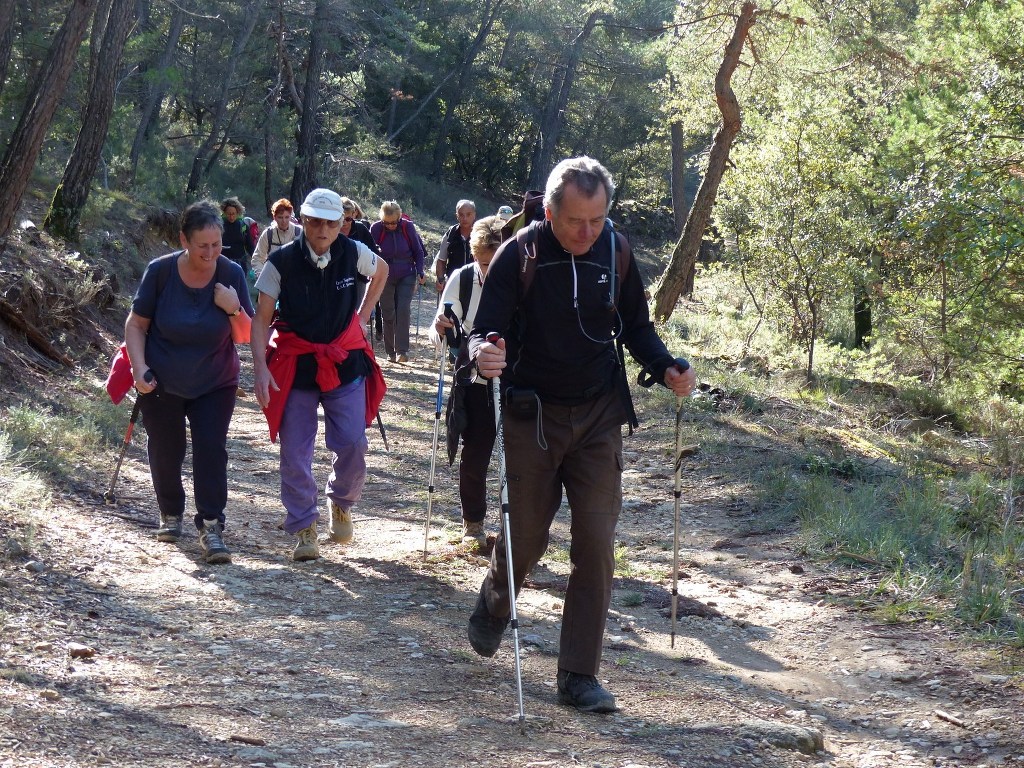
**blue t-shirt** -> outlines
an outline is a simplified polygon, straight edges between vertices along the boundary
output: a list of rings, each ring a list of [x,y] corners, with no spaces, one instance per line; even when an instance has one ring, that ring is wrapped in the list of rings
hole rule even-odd
[[[237,386],[240,362],[231,334],[231,321],[227,314],[214,303],[214,286],[220,276],[225,284],[235,288],[242,308],[250,317],[254,315],[244,274],[239,266],[222,256],[218,260],[217,270],[206,286],[194,289],[185,285],[180,276],[176,261],[181,251],[154,260],[148,265],[132,303],[132,312],[151,321],[146,343],[146,361],[154,373],[161,389],[185,399],[192,399],[227,386]],[[162,288],[160,272],[165,269]]]

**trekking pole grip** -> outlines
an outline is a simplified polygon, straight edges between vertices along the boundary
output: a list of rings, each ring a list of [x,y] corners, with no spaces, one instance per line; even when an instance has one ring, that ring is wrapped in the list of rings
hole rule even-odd
[[[461,344],[462,331],[458,317],[455,314],[453,308],[453,302],[444,302],[443,315],[453,323],[453,327],[445,330],[445,337],[449,347],[457,350]]]

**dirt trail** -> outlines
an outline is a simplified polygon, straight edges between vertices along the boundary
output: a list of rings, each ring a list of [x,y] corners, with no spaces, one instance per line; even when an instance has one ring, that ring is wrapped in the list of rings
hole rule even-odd
[[[510,633],[495,659],[476,658],[465,639],[465,626],[486,562],[461,546],[452,470],[439,458],[429,558],[421,559],[437,370],[421,333],[411,365],[384,364],[390,390],[382,412],[392,450],[385,454],[378,431],[369,430],[369,477],[363,501],[355,510],[356,542],[345,548],[322,541],[322,559],[301,565],[290,560],[293,539],[278,529],[277,455],[252,396],[240,401],[229,439],[231,490],[226,541],[234,552],[231,566],[204,565],[192,531],[177,546],[155,542],[151,489],[141,447],[133,447],[124,466],[117,508],[102,505],[102,487],[86,488],[39,513],[29,552],[0,555],[0,766],[560,766],[839,766],[1024,765],[1020,674],[1008,674],[991,656],[928,624],[883,625],[841,598],[863,592],[862,575],[802,560],[788,535],[743,536],[745,516],[713,478],[710,460],[698,454],[685,463],[680,617],[674,649],[670,647],[669,595],[672,554],[672,414],[649,409],[646,393],[637,393],[644,428],[626,442],[625,506],[618,532],[625,556],[608,623],[602,677],[622,708],[611,716],[580,715],[555,703],[554,675],[567,539],[565,514],[555,523],[553,554],[537,569],[520,600],[527,737],[515,725],[516,699]],[[4,517],[0,543],[25,536]],[[321,483],[329,465],[321,447],[316,458]],[[819,735],[825,750],[803,754]]]

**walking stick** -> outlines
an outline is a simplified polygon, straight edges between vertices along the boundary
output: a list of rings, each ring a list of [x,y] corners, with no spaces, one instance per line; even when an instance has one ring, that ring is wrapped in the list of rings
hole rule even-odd
[[[417,291],[417,300],[416,323],[416,330],[415,334],[418,338],[420,330],[420,319],[422,300],[422,283],[419,283]]]
[[[425,561],[428,554],[430,526],[432,507],[437,450],[439,430],[442,409],[444,386],[444,374],[446,362],[445,350],[448,345],[457,341],[457,337],[453,331],[451,340],[447,331],[441,338],[441,355],[438,376],[438,386],[436,400],[435,417],[428,489],[428,497],[424,536],[423,557]],[[451,302],[445,302],[444,315],[457,324],[458,321],[454,314]]]
[[[124,440],[108,490],[104,494],[104,502],[110,505],[115,505],[117,502],[114,490],[126,451],[131,441],[132,434],[140,411],[141,400],[142,394],[136,393],[135,401],[130,416]],[[143,377],[147,383],[153,381],[154,375],[151,370],[147,370]]]
[[[673,569],[672,573],[671,630],[670,647],[674,648],[676,630],[678,597],[678,571],[680,527],[681,473],[681,431],[683,399],[680,395],[677,400],[675,431],[674,501]],[[690,366],[685,360],[678,358],[674,366],[682,373]]]
[[[385,430],[379,411],[377,412],[376,419],[382,438],[383,444],[385,448],[386,452],[390,452]]]
[[[510,608],[510,623],[513,630],[513,642],[518,702],[518,720],[521,733],[525,736],[525,714],[524,710],[516,599],[512,553],[508,493],[502,417],[501,412],[500,377],[496,376],[491,381],[496,428],[495,447],[498,451],[499,467],[500,498],[507,570]],[[496,343],[500,337],[495,331],[487,335],[487,342]]]

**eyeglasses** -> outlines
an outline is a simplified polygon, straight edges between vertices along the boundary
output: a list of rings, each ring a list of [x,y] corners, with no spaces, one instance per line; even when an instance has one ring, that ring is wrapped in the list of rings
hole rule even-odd
[[[343,220],[346,223],[350,223],[355,221],[355,218],[352,216],[345,216]]]
[[[391,221],[383,220],[383,224],[387,229],[397,228],[398,224],[398,220]]]
[[[304,226],[309,227],[326,227],[332,229],[340,227],[341,223],[340,220],[328,220],[319,218],[304,216],[303,218]]]

